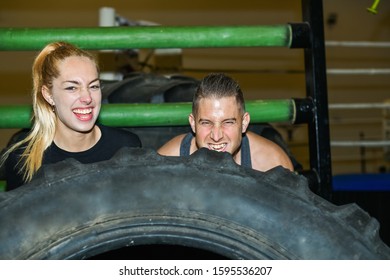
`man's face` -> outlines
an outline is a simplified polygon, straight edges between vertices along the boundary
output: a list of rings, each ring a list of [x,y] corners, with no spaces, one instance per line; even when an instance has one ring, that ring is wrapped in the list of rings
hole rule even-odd
[[[196,116],[190,115],[189,120],[192,129],[195,134],[196,143],[198,148],[206,148],[221,152],[228,152],[234,156],[241,146],[242,135],[246,130],[250,120],[248,112],[242,116],[242,114],[234,97],[225,97],[220,99],[210,98],[204,98],[200,100],[198,111]]]

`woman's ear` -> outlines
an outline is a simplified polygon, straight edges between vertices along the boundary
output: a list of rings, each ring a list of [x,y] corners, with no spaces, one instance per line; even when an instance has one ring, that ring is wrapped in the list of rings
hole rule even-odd
[[[192,113],[189,115],[189,121],[191,128],[194,134],[195,132],[196,134],[196,128],[195,124],[196,122],[195,118]]]
[[[47,86],[42,86],[41,93],[42,91],[42,95],[44,98],[49,104],[49,105],[54,106],[55,106],[55,103],[53,99],[49,89],[48,90]]]
[[[249,125],[250,121],[250,115],[247,111],[245,114],[244,112],[242,123],[242,133],[245,133]]]

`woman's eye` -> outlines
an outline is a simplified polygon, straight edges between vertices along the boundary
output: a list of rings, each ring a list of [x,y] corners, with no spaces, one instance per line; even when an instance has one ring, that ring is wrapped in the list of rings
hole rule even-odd
[[[70,87],[66,87],[65,90],[70,91],[76,91],[77,89],[77,87],[73,86],[68,86]]]

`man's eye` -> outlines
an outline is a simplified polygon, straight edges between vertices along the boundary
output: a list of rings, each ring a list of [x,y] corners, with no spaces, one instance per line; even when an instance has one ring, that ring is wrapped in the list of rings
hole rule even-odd
[[[100,89],[100,85],[93,85],[89,88],[92,90],[99,90]]]
[[[202,121],[201,120],[200,125],[205,126],[211,126],[211,122],[207,121]]]
[[[230,126],[235,125],[236,122],[233,120],[231,121],[227,121],[223,122],[223,125],[226,126]]]

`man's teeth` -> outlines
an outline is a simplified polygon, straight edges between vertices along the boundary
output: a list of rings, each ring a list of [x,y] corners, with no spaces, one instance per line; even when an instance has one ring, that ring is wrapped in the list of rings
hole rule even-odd
[[[73,110],[74,113],[81,114],[88,114],[92,112],[92,109],[90,108],[86,109],[77,109]]]
[[[213,150],[218,151],[223,150],[226,146],[225,142],[224,144],[209,145],[210,149]]]

